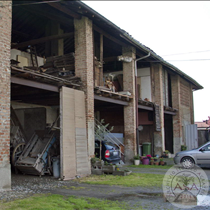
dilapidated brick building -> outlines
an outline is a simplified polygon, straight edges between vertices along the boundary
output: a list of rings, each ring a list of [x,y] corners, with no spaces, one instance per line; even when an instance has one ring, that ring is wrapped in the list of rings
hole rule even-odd
[[[53,125],[56,130],[57,146],[59,150],[60,164],[60,177],[65,180],[80,175],[90,174],[89,159],[94,156],[94,136],[95,119],[99,120],[104,119],[110,126],[114,126],[113,134],[122,134],[123,138],[121,146],[124,161],[128,163],[139,150],[139,146],[148,141],[152,146],[151,153],[161,155],[164,150],[169,150],[172,154],[178,152],[185,141],[183,133],[186,125],[194,124],[193,103],[193,91],[203,88],[197,82],[171,64],[166,62],[151,50],[133,38],[129,34],[118,27],[82,2],[78,1],[45,2],[39,1],[35,4],[29,2],[1,1],[0,6],[0,82],[0,142],[0,174],[1,180],[0,189],[10,189],[11,183],[11,162],[15,162],[19,156],[17,146],[11,134],[16,135],[18,130],[24,138],[24,142],[19,142],[22,146],[27,144],[34,132]],[[27,172],[29,166],[22,162],[18,169]],[[35,158],[33,154],[29,154],[31,162]],[[59,120],[55,122],[56,116],[60,116]]]

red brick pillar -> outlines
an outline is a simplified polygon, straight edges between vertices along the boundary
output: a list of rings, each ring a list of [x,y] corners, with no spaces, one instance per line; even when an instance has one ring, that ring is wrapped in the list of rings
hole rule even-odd
[[[93,67],[93,36],[92,21],[85,17],[80,18],[82,19],[76,19],[74,20],[75,32],[75,74],[81,78],[83,85],[83,89],[85,93],[86,101],[86,112],[87,128],[88,144],[89,156],[95,155],[94,154],[94,90]]]
[[[157,155],[162,155],[163,150],[165,150],[165,146],[164,123],[164,109],[163,90],[163,72],[162,65],[158,64],[152,64],[151,67],[153,78],[154,81],[152,81],[153,85],[154,85],[153,90],[153,102],[155,102],[159,107],[159,119],[156,119],[156,115],[155,117],[155,121],[157,120],[159,124],[158,127],[160,127],[160,131],[157,131],[157,124],[155,125],[154,132],[154,154]]]
[[[0,1],[0,190],[7,190],[11,189],[11,180],[10,159],[10,56],[11,34],[11,24],[12,12],[11,1]]]
[[[173,115],[173,132],[174,150],[174,154],[180,151],[181,150],[182,134],[182,121],[181,112],[181,108],[180,85],[180,78],[178,75],[175,75],[171,76],[171,82],[172,100],[172,107],[176,109],[178,109],[178,111],[174,117]]]
[[[126,56],[132,57],[134,59],[129,63],[123,62],[123,83],[124,91],[128,91],[132,93],[133,99],[129,104],[129,105],[124,107],[124,136],[125,142],[124,140],[125,148],[125,162],[127,163],[131,162],[131,161],[136,153],[136,110],[135,89],[135,63],[134,61],[136,57],[136,53],[135,48],[131,47],[123,47],[123,55]]]

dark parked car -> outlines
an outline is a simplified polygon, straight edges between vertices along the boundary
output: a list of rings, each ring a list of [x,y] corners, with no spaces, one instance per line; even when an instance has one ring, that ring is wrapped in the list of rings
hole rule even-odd
[[[198,165],[201,167],[210,167],[210,141],[205,144],[201,146],[198,148],[186,151],[182,151],[177,153],[176,154],[174,158],[174,162],[175,164],[183,166],[185,168],[192,168],[196,165]]]
[[[115,164],[119,164],[121,159],[121,156],[120,151],[118,147],[112,143],[107,141],[102,141],[101,159],[109,163]],[[95,140],[95,153],[96,157],[100,158],[100,144],[101,142],[99,140]]]

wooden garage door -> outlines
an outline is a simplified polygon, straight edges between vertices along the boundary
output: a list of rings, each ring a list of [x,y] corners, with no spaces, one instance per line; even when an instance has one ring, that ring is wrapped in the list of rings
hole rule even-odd
[[[60,102],[61,124],[61,137],[60,141],[61,145],[61,177],[65,180],[73,178],[77,175],[83,175],[90,174],[90,169],[88,157],[87,144],[86,126],[85,107],[85,101],[84,92],[65,87],[62,87],[60,94]]]

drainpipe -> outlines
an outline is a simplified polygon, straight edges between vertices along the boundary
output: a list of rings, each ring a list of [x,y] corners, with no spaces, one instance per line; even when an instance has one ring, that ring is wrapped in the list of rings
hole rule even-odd
[[[135,96],[136,100],[136,133],[137,149],[137,153],[139,156],[139,133],[138,126],[139,122],[138,117],[138,97],[137,82],[137,62],[146,58],[150,56],[150,52],[149,51],[148,55],[145,56],[137,59],[135,59],[135,67],[134,65],[135,71],[135,92],[136,98]]]

